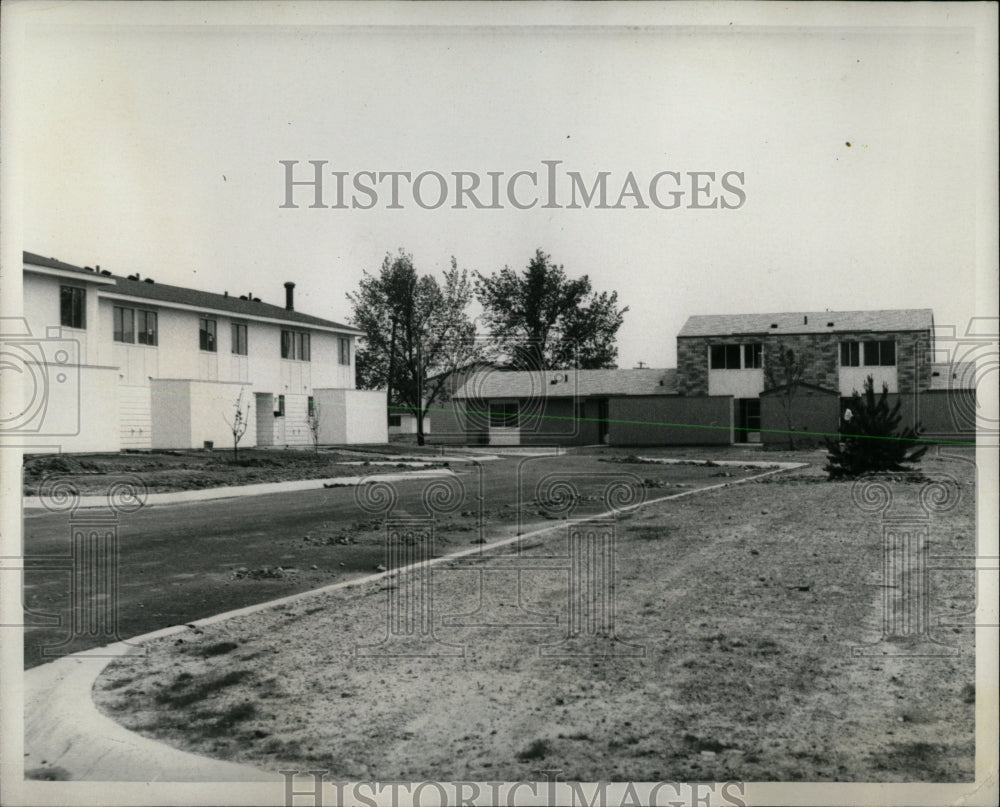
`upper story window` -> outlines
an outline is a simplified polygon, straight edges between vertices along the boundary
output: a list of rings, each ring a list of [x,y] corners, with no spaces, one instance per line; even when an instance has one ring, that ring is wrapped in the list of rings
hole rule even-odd
[[[248,355],[247,325],[242,323],[232,323],[231,336],[231,353],[237,355]]]
[[[896,366],[895,340],[873,340],[864,342],[852,341],[840,342],[840,363],[842,367],[879,366]]]
[[[311,361],[311,354],[310,333],[282,330],[281,333],[281,358],[290,360],[307,361]]]
[[[137,343],[145,345],[154,346],[158,345],[157,312],[114,306],[113,311],[113,341],[131,344]]]
[[[217,352],[217,321],[213,319],[201,318],[199,321],[199,347],[201,351]]]
[[[158,333],[157,312],[140,310],[137,313],[138,320],[137,335],[138,343],[153,346],[158,345]]]
[[[710,369],[741,369],[741,346],[737,344],[730,345],[713,345],[710,349]]]
[[[750,343],[743,345],[744,357],[744,369],[762,369],[762,343]]]
[[[338,337],[339,357],[339,365],[350,365],[351,358],[350,355],[350,339],[346,337]]]
[[[134,334],[134,309],[115,306],[113,309],[113,340],[117,342],[130,343],[134,343],[135,339]]]
[[[79,329],[86,329],[86,291],[83,287],[65,286],[60,286],[60,320],[62,326]]]

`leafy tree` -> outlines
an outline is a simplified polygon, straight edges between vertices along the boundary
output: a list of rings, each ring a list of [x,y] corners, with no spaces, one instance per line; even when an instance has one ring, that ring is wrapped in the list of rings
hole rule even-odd
[[[378,275],[364,274],[357,292],[347,294],[353,309],[352,323],[365,332],[364,342],[357,352],[358,386],[368,389],[387,388],[387,403],[391,411],[408,412],[417,418],[417,444],[424,445],[424,421],[426,413],[442,394],[450,372],[476,357],[475,327],[467,313],[467,308],[472,299],[472,288],[466,271],[460,271],[454,258],[441,283],[431,275],[417,275],[412,256],[401,249],[398,255],[387,254]]]
[[[588,275],[575,279],[567,277],[563,266],[552,263],[549,256],[539,248],[525,270],[519,274],[508,267],[488,277],[478,273],[475,283],[476,296],[484,309],[483,319],[490,333],[497,353],[517,365],[531,369],[614,368],[617,357],[616,336],[628,307],[618,309],[617,292],[593,293]]]
[[[908,470],[903,463],[917,463],[927,450],[927,445],[911,450],[912,442],[918,434],[911,428],[898,429],[901,420],[899,399],[891,408],[888,402],[888,387],[884,383],[881,394],[876,398],[872,375],[865,380],[863,395],[854,392],[849,406],[852,417],[844,424],[841,441],[826,438],[828,462],[825,467],[830,479],[888,470]]]
[[[813,354],[809,349],[797,352],[790,348],[779,349],[772,355],[768,355],[764,363],[765,384],[768,390],[775,389],[782,390],[777,398],[781,401],[786,421],[786,433],[788,440],[788,449],[795,450],[795,444],[793,426],[793,403],[813,363]]]

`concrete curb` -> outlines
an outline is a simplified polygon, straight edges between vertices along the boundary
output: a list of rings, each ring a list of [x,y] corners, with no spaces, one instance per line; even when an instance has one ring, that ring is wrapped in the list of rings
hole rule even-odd
[[[409,479],[448,476],[454,475],[450,469],[437,469],[415,470],[410,472],[291,481],[238,486],[231,486],[145,495],[142,499],[142,507],[180,504],[232,498],[319,489],[325,487],[357,486],[375,481],[396,482]],[[87,495],[79,497],[76,508],[109,507],[108,495]],[[22,496],[23,509],[40,510],[52,509],[44,505],[40,496]]]
[[[59,767],[75,780],[200,782],[213,781],[236,782],[284,781],[279,774],[180,751],[164,743],[137,735],[99,712],[92,698],[92,687],[105,667],[115,658],[138,652],[142,643],[187,631],[191,627],[205,626],[340,589],[361,585],[401,574],[423,564],[416,564],[333,584],[208,617],[186,625],[173,626],[101,648],[83,651],[25,671],[25,769]],[[700,493],[745,483],[807,465],[810,463],[772,463],[770,469],[741,479],[709,485],[623,507],[618,512],[630,512],[664,501],[689,497]],[[434,558],[427,563],[435,566],[564,528],[561,521],[535,530]],[[609,511],[582,520],[599,520],[617,513]]]

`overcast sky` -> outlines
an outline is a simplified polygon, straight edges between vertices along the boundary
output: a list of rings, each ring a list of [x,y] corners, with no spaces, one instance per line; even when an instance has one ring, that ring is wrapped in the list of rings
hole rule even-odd
[[[507,265],[522,269],[539,246],[574,275],[587,273],[598,290],[616,290],[629,311],[619,335],[620,366],[674,366],[676,333],[691,314],[918,307],[934,308],[937,323],[965,323],[975,312],[977,190],[993,137],[983,138],[974,33],[968,29],[876,26],[810,28],[727,25],[692,27],[343,27],[310,25],[266,26],[208,25],[176,8],[176,25],[120,26],[108,11],[87,19],[109,25],[27,27],[23,55],[24,249],[69,261],[217,292],[247,293],[281,304],[285,279],[297,282],[297,309],[343,322],[350,316],[344,293],[355,288],[363,270],[376,271],[385,253],[404,247],[422,272],[440,272],[454,255],[461,268],[488,273]],[[311,192],[296,189],[297,209],[284,209],[283,161],[328,160],[327,171],[474,172],[543,171],[542,160],[557,160],[589,181],[605,170],[613,201],[631,170],[643,190],[658,172],[740,172],[746,202],[734,209],[687,209],[633,208],[632,197],[619,209],[513,209],[422,209],[405,193],[405,209],[388,209],[385,197],[372,209],[310,209]],[[546,18],[568,23],[586,12],[552,7]],[[913,23],[916,11],[901,4],[886,20]],[[629,18],[638,23],[667,21],[641,8]]]

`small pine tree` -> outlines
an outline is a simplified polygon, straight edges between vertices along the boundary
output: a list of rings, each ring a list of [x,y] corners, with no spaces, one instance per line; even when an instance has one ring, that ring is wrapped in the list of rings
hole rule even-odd
[[[900,431],[899,427],[902,417],[899,413],[901,401],[890,407],[888,400],[888,386],[883,384],[882,393],[876,398],[872,375],[865,380],[863,395],[854,392],[850,406],[852,417],[845,425],[839,442],[827,437],[828,462],[824,469],[832,479],[848,476],[852,477],[871,472],[895,470],[909,470],[904,464],[918,462],[927,450],[927,446],[912,449],[912,442],[917,436],[917,432],[908,427]]]

